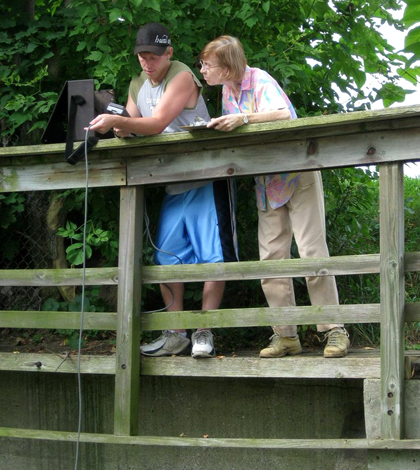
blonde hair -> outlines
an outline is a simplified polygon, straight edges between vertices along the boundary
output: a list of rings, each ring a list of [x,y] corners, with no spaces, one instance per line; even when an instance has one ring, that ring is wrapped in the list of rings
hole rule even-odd
[[[211,55],[214,55],[218,61],[219,65],[226,68],[228,72],[225,78],[229,80],[241,81],[244,75],[247,63],[242,44],[240,42],[237,38],[227,35],[223,35],[208,43],[203,49],[200,56],[202,60],[204,60]]]

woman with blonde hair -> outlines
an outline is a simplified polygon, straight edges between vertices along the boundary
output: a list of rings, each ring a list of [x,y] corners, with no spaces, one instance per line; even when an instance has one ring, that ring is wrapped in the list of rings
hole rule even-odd
[[[326,236],[324,198],[321,175],[319,171],[309,171],[255,177],[257,203],[259,220],[258,232],[260,259],[265,260],[290,258],[291,241],[294,235],[301,258],[329,257]],[[262,69],[248,67],[243,47],[239,40],[234,37],[225,35],[217,38],[206,45],[201,53],[201,72],[208,85],[223,85],[222,98],[222,116],[212,119],[208,126],[217,130],[226,132],[249,123],[258,123],[297,118],[293,105],[276,80]],[[268,347],[260,351],[260,357],[269,358],[300,354],[302,349],[295,325],[272,326],[274,332]],[[295,306],[295,300],[292,278],[262,279],[262,287],[268,303],[270,307]],[[331,276],[305,278],[312,305],[338,305],[339,301],[335,278]],[[317,325],[318,331],[324,332],[327,343],[324,350],[324,357],[342,357],[346,355],[350,344],[347,332],[342,324]]]

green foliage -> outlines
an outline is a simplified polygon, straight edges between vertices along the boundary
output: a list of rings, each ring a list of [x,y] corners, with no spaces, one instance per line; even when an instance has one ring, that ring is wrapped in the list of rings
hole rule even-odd
[[[401,67],[398,71],[400,75],[415,85],[418,85],[420,74],[420,67],[418,66],[420,58],[420,3],[416,0],[404,0],[407,5],[402,20],[402,22],[406,29],[410,28],[405,38],[405,46],[404,51],[409,54],[410,59],[406,62],[405,66]]]
[[[71,244],[66,250],[68,260],[70,264],[75,266],[83,264],[84,255],[88,259],[92,258],[93,249],[96,248],[100,250],[102,255],[107,259],[116,259],[118,252],[118,242],[114,239],[114,234],[110,231],[99,228],[95,228],[92,221],[88,221],[86,231],[85,250],[83,250],[83,226],[77,227],[72,221],[67,221],[65,230],[62,228],[57,231],[57,235],[64,237],[77,242]]]
[[[16,213],[22,213],[24,210],[24,196],[20,193],[7,193],[5,194],[0,194],[0,209],[1,215],[0,226],[2,229],[6,229],[16,221]]]
[[[16,239],[10,239],[6,242],[5,242],[7,234],[6,230],[14,230],[18,225],[18,215],[24,212],[25,208],[24,206],[25,198],[22,193],[7,193],[3,194],[0,194],[0,212],[1,216],[0,221],[0,226],[2,230],[0,232],[0,257],[11,261],[19,251],[20,246]]]
[[[115,188],[90,189],[88,193],[88,219],[86,234],[86,259],[94,258],[96,262],[106,266],[114,266],[118,253],[118,215],[119,207],[118,203],[119,193]],[[58,229],[57,234],[67,240],[68,244],[66,249],[67,259],[71,265],[77,266],[83,264],[83,217],[85,198],[85,189],[63,191],[57,197],[64,198],[63,210],[68,213],[66,226]]]
[[[106,304],[100,297],[100,289],[97,285],[92,288],[85,291],[84,302],[82,295],[77,295],[73,301],[69,302],[60,301],[52,297],[48,298],[43,304],[42,311],[51,311],[58,312],[62,311],[77,312],[82,312],[82,300],[84,312],[104,312],[106,309]],[[79,330],[67,329],[62,329],[54,331],[65,339],[64,340],[72,350],[78,348],[79,336]],[[83,335],[84,339],[98,337],[101,333],[96,330],[84,330]],[[82,340],[82,347],[84,344],[84,340]]]
[[[69,2],[61,0],[12,1],[4,0],[0,5],[2,28],[0,35],[0,81],[2,92],[0,100],[1,133],[3,145],[35,143],[50,114],[58,93],[66,80],[93,78],[97,89],[114,87],[117,101],[126,101],[128,83],[139,71],[139,64],[133,52],[137,28],[150,20],[166,23],[172,32],[175,58],[188,64],[197,72],[195,62],[204,45],[218,35],[226,33],[239,37],[243,43],[250,64],[268,70],[286,89],[300,115],[337,112],[369,107],[372,101],[385,97],[387,105],[401,100],[406,92],[395,81],[409,69],[405,55],[396,52],[378,32],[378,26],[386,22],[402,30],[403,25],[393,19],[391,12],[400,10],[404,3],[396,0],[348,1],[301,0],[297,2],[282,0],[237,0],[216,2],[209,0],[160,0],[73,0]],[[366,80],[366,73],[374,73],[384,84],[364,97],[360,90]],[[206,91],[212,115],[220,112],[217,87]],[[404,20],[408,26],[417,13],[414,0],[408,1]],[[409,33],[407,50],[417,54],[418,33],[416,29]],[[338,89],[352,96],[345,105],[338,102]]]
[[[350,111],[369,108],[374,101],[383,99],[386,106],[402,101],[407,92],[397,83],[401,76],[416,84],[420,68],[415,64],[420,56],[420,29],[416,24],[419,17],[418,0],[374,0],[367,2],[360,0],[301,0],[294,2],[287,0],[113,0],[25,0],[21,1],[3,0],[0,4],[2,27],[0,34],[0,134],[3,145],[25,145],[37,143],[51,113],[59,92],[66,80],[93,78],[97,89],[114,88],[117,102],[125,102],[130,79],[141,70],[133,51],[138,26],[150,21],[166,23],[172,33],[175,59],[185,62],[199,75],[196,60],[205,44],[221,34],[230,34],[241,38],[250,65],[263,68],[273,75],[288,93],[300,116]],[[339,169],[324,172],[328,241],[331,255],[370,253],[378,252],[379,232],[376,176],[356,169]],[[114,189],[89,190],[89,219],[86,252],[91,264],[115,265],[118,246],[118,191]],[[258,260],[257,221],[252,179],[240,179],[238,183],[238,218],[240,255],[243,260]],[[62,192],[69,219],[59,233],[66,238],[68,261],[80,266],[84,195],[83,189]],[[377,301],[379,291],[377,275],[339,277],[338,282],[342,303]],[[258,281],[228,284],[223,306],[234,307],[266,304]],[[415,248],[419,235],[416,230],[418,217],[418,189],[407,188],[407,249]],[[1,226],[9,231],[16,228],[16,217],[23,208],[21,195],[0,196]],[[409,57],[394,49],[379,33],[378,26],[387,23],[399,30],[414,26],[407,36],[405,52],[411,53]],[[211,115],[220,114],[220,88],[212,87],[204,90]],[[373,74],[382,84],[364,96],[362,90],[368,73]],[[187,288],[187,303],[200,304],[201,285]],[[418,279],[413,273],[407,283],[408,298],[418,298]],[[308,303],[304,280],[295,281],[298,303]],[[1,255],[11,260],[18,249],[11,241],[5,248],[0,239]],[[148,197],[151,216],[155,220],[160,199]],[[246,329],[237,334],[238,343],[252,335],[254,329]],[[402,22],[394,20],[392,13],[400,10],[407,4]],[[350,95],[347,103],[339,103],[339,92]],[[71,307],[56,301],[59,310]],[[155,299],[155,291],[151,289],[146,293]],[[150,247],[144,254],[150,260]]]
[[[356,168],[343,168],[323,172],[327,223],[328,242],[332,255],[344,255],[361,254],[364,247],[371,250],[375,245],[375,250],[368,253],[378,252],[379,234],[379,209],[377,193],[377,173]]]

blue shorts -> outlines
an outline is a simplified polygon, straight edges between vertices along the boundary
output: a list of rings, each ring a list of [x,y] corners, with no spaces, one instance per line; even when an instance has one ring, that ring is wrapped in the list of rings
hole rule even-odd
[[[159,220],[155,256],[155,263],[162,265],[210,263],[238,261],[235,212],[234,180],[218,180],[196,189],[191,190],[175,195],[166,194],[163,203]]]

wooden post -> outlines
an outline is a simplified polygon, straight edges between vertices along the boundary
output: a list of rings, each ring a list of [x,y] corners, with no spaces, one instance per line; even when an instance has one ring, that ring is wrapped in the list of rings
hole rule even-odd
[[[403,408],[404,364],[404,194],[403,163],[391,163],[380,165],[380,266],[381,280],[380,284],[381,314],[381,439],[401,439],[403,435]]]
[[[139,352],[140,334],[141,284],[141,268],[143,217],[143,203],[144,187],[121,187],[120,208],[119,260],[118,277],[117,351],[116,358],[115,408],[114,413],[114,433],[120,435],[138,435],[138,412],[140,364]]]

